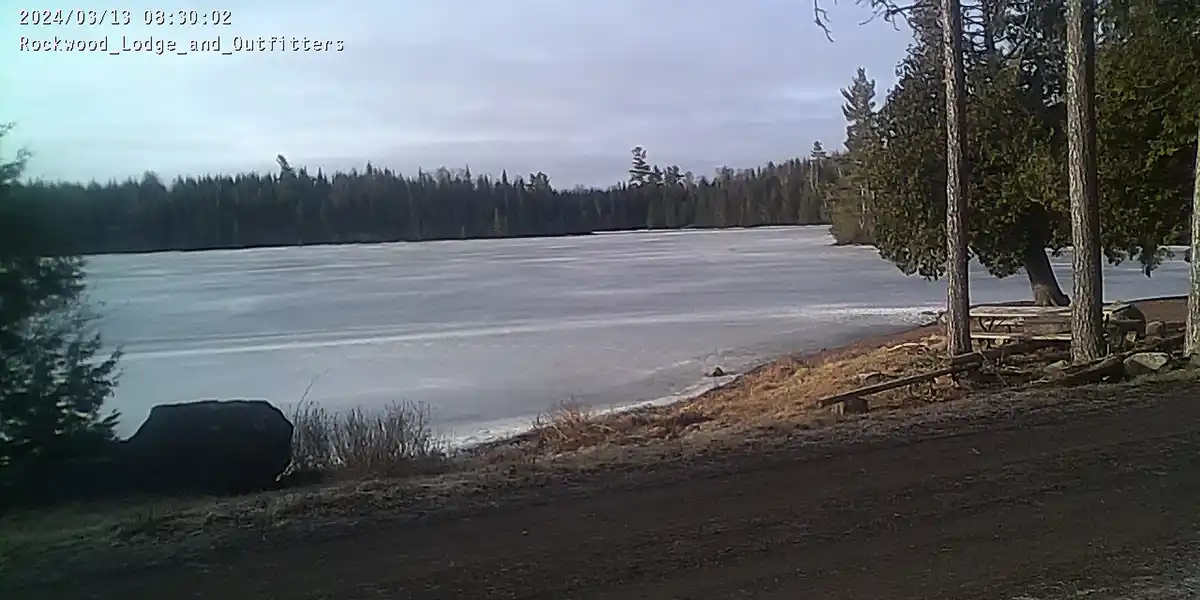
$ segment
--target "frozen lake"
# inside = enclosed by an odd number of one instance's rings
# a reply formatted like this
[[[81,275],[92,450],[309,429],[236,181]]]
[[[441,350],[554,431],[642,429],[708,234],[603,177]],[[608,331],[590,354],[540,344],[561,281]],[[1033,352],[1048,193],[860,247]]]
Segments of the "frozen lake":
[[[773,354],[835,345],[851,338],[921,322],[944,304],[944,284],[905,276],[869,248],[833,247],[826,227],[739,230],[623,233],[580,237],[361,245],[100,256],[90,258],[92,296],[101,303],[105,342],[123,345],[122,376],[113,405],[123,413],[121,433],[133,433],[153,404],[208,398],[265,398],[286,406],[298,401],[312,381],[309,397],[333,408],[408,400],[429,403],[437,427],[468,442],[529,425],[532,416],[570,398],[599,407],[661,398],[703,382],[702,371],[713,364],[738,370]],[[1106,299],[1186,294],[1188,264],[1175,258],[1147,279],[1135,264],[1106,270]],[[1030,295],[1024,274],[1000,281],[976,268],[972,282],[973,303],[1026,298]],[[1069,254],[1054,261],[1064,289],[1070,292]]]

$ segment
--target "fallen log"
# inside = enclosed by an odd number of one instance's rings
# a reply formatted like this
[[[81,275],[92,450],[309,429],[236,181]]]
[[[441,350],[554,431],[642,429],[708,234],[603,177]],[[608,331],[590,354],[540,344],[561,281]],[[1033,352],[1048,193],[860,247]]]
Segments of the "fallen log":
[[[978,367],[981,363],[968,362],[956,365],[952,365],[928,372],[863,387],[826,397],[818,400],[817,405],[821,407],[825,407],[851,399],[882,392],[906,386],[929,381],[941,376],[955,374],[968,371]]]
[[[1072,386],[1090,383],[1096,383],[1110,377],[1124,375],[1124,366],[1122,356],[1110,355],[1095,361],[1074,367],[1070,367],[1062,372],[1059,376],[1052,379],[1052,384]]]
[[[951,356],[948,360],[948,366],[931,371],[862,387],[822,398],[817,403],[821,408],[856,398],[933,380],[938,377],[966,372],[980,367],[986,362],[1031,351],[1047,346],[1047,342],[1036,340],[1027,340],[986,350]]]

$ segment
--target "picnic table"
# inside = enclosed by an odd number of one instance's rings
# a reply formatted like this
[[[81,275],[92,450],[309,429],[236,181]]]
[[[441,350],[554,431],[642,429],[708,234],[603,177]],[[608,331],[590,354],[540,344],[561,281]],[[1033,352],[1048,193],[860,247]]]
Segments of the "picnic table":
[[[1071,319],[1071,307],[1050,307],[1026,305],[980,305],[971,308],[969,314],[972,339],[986,346],[1021,340],[1052,342],[1070,342],[1072,338],[1070,323]],[[1113,302],[1102,305],[1103,330],[1110,343],[1119,345],[1130,331],[1144,332],[1145,322],[1144,318],[1134,305],[1128,302]]]

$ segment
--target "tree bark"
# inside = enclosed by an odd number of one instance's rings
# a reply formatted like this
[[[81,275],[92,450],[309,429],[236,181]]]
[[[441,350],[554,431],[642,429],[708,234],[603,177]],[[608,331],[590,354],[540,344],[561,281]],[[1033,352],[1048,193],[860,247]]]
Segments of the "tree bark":
[[[1024,268],[1028,277],[1035,306],[1070,306],[1070,300],[1062,291],[1044,247],[1040,244],[1032,242],[1027,247],[1024,254]]]
[[[947,174],[946,234],[948,269],[947,316],[947,350],[951,356],[971,351],[969,323],[969,287],[967,233],[966,227],[967,207],[964,154],[966,121],[965,82],[963,59],[963,39],[961,6],[959,0],[943,0],[941,13],[943,38],[942,46],[944,62],[946,94]]]
[[[1067,103],[1069,159],[1068,166],[1072,229],[1073,265],[1073,284],[1071,357],[1074,362],[1091,362],[1102,356],[1105,350],[1102,332],[1102,275],[1099,239],[1099,208],[1097,182],[1095,96],[1095,0],[1068,0],[1067,5]]]
[[[1185,352],[1189,357],[1200,353],[1200,141],[1198,139],[1191,222],[1190,259],[1191,286],[1189,294],[1186,327]],[[1198,129],[1200,129],[1200,118],[1198,118]]]

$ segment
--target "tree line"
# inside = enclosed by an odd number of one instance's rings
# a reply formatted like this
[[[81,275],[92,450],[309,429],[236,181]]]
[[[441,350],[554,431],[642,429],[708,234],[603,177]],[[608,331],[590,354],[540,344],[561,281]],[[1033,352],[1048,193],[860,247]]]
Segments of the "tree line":
[[[510,178],[505,172],[497,178],[444,168],[409,176],[368,164],[360,171],[327,173],[292,167],[284,156],[278,156],[279,172],[269,174],[250,173],[177,178],[168,185],[151,172],[138,179],[86,184],[38,181],[13,184],[12,199],[32,219],[40,219],[54,235],[46,240],[45,252],[71,254],[231,248],[332,243],[410,241],[580,234],[613,230],[740,227],[828,223],[829,215],[824,190],[837,181],[836,156],[827,154],[817,142],[809,156],[749,169],[720,168],[713,176],[698,176],[675,165],[663,167],[650,163],[644,148],[633,148],[628,180],[604,189],[578,187],[557,190],[544,172]]]

